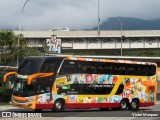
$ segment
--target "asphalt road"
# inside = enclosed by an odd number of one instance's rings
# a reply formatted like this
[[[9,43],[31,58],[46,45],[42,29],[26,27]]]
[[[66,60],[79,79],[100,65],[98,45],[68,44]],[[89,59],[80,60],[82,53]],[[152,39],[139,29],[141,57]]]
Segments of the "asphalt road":
[[[37,114],[39,116],[43,116],[40,119],[44,119],[42,118],[47,117],[46,120],[50,120],[53,117],[59,119],[67,119],[67,120],[71,117],[78,117],[75,119],[80,119],[89,120],[90,117],[94,118],[96,117],[100,117],[102,119],[104,117],[106,119],[111,117],[113,119],[119,119],[119,120],[123,118],[124,119],[129,118],[126,120],[131,119],[138,120],[145,116],[146,118],[146,120],[151,118],[157,120],[159,120],[160,118],[160,103],[159,103],[154,106],[144,108],[140,108],[140,110],[135,112],[136,111],[124,110],[113,110],[111,109],[106,111],[102,111],[98,109],[69,109],[64,112],[53,112],[50,110],[45,110]],[[32,110],[26,109],[16,109],[12,108],[14,109],[9,109],[2,112],[11,112],[13,119],[21,118],[24,114],[30,115],[36,113]],[[18,114],[21,116],[19,117],[15,116]],[[5,120],[11,119],[9,118],[5,118]],[[34,118],[34,120],[39,119],[39,118]],[[1,115],[3,114],[0,111]],[[139,116],[136,116],[137,115]]]

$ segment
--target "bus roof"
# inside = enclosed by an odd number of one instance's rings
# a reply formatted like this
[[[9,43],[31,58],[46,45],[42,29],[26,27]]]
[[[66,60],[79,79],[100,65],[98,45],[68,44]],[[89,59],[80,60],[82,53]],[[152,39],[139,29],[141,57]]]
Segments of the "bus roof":
[[[60,59],[64,59],[66,57],[56,56],[29,56],[25,58],[28,59],[38,59],[36,58],[43,59],[54,59],[52,58],[56,59],[54,58]]]
[[[133,64],[149,65],[158,65],[156,63],[148,62],[133,61],[131,60],[118,60],[104,59],[88,58],[85,58],[81,57],[83,58],[77,57],[68,57],[64,59],[71,60],[85,61],[101,62],[104,62],[117,63]]]
[[[70,60],[85,61],[101,62],[106,62],[110,63],[108,62],[115,63],[121,63],[130,64],[134,64],[149,65],[158,65],[156,63],[148,62],[135,61],[129,60],[118,60],[104,59],[91,58],[83,57],[84,56],[78,57],[69,56],[65,56],[61,55],[63,56],[55,55],[53,56],[30,56],[26,58],[29,59],[35,59],[39,58],[44,59],[57,59],[61,60],[59,59],[63,60],[61,59]]]

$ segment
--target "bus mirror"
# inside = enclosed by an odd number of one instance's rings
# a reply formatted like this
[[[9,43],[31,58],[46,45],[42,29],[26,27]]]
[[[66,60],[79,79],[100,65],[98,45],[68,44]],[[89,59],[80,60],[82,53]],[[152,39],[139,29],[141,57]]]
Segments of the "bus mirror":
[[[50,72],[51,73],[37,73],[29,76],[27,82],[27,83],[29,86],[34,79],[35,81],[35,78],[40,78],[52,76],[54,73]]]
[[[18,72],[10,72],[6,74],[5,74],[3,78],[3,82],[5,83],[7,79],[7,76],[11,75],[15,75],[16,77],[17,73]]]
[[[2,87],[2,93],[6,92],[6,82],[3,82]]]

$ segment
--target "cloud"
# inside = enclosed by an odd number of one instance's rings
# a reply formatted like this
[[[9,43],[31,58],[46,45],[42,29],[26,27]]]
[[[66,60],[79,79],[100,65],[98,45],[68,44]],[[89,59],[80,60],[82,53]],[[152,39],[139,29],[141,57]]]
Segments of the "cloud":
[[[60,26],[64,27],[68,27],[71,29],[79,29],[77,30],[91,28],[95,26],[97,26],[97,20],[98,0],[30,0],[26,5],[24,11],[22,15],[22,25],[21,27],[26,30],[49,30],[55,27],[59,27]],[[149,19],[160,18],[159,14],[156,13],[160,10],[160,6],[159,8],[160,1],[158,0],[100,0],[100,14],[101,22],[105,21],[107,18],[117,16],[132,17],[136,17],[145,19]],[[17,29],[19,25],[21,9],[26,0],[0,0],[0,28],[8,28]]]

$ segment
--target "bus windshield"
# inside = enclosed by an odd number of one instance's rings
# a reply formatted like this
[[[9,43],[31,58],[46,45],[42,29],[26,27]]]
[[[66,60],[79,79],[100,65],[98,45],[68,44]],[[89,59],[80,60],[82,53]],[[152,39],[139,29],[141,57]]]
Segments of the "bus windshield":
[[[61,63],[63,59],[55,59],[57,58],[52,59],[36,58],[32,59],[34,58],[26,58],[28,59],[24,59],[19,67],[18,72],[18,74],[23,75],[30,75],[40,72],[56,72],[58,70],[59,66]]]
[[[27,59],[23,61],[22,62],[22,63],[19,68],[18,73],[18,74],[25,75],[29,75],[34,74],[38,72],[39,72],[41,64],[42,64],[44,60],[42,59],[37,59],[39,60],[35,59]]]
[[[36,82],[32,82],[29,86],[27,83],[28,82],[23,80],[19,80],[14,84],[13,93],[13,94],[17,96],[21,96],[25,97],[34,95],[36,91],[35,89],[36,87]]]

